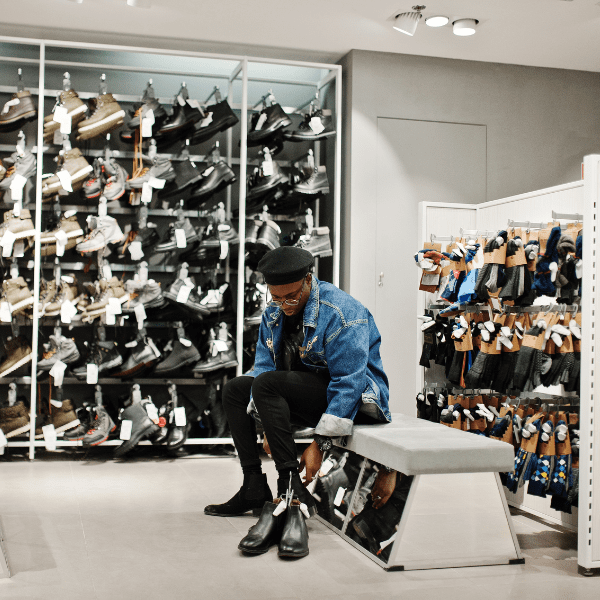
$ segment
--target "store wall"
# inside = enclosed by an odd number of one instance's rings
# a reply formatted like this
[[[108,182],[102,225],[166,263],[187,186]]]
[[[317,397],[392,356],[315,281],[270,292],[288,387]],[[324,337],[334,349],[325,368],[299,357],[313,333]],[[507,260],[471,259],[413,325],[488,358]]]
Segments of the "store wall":
[[[378,304],[378,275],[382,269],[377,259],[378,215],[382,161],[378,159],[384,143],[386,152],[394,152],[389,136],[379,131],[382,122],[395,119],[484,126],[486,132],[485,193],[476,199],[470,192],[472,182],[465,180],[464,198],[457,192],[455,180],[445,190],[443,179],[437,177],[435,162],[429,165],[438,192],[431,198],[429,182],[413,181],[409,195],[398,189],[398,203],[407,202],[406,214],[411,216],[397,224],[397,265],[393,276],[415,292],[397,308],[399,317],[413,320],[407,325],[410,333],[416,316],[416,276],[412,256],[417,249],[418,241],[415,204],[420,201],[473,202],[492,200],[580,179],[583,155],[600,151],[600,73],[584,72],[353,50],[343,58],[345,111],[342,226],[343,230],[341,287],[365,304],[374,314],[384,339],[394,336],[396,350],[383,356],[385,369],[391,374],[392,410],[413,413],[416,371],[413,357],[420,342],[415,334],[407,334],[406,339],[396,340],[393,325],[382,318],[390,311]],[[439,139],[438,155],[451,157],[461,150],[451,138]],[[408,166],[402,163],[402,151],[387,159],[385,169],[395,163],[399,172],[406,173]],[[402,388],[402,400],[397,393]]]

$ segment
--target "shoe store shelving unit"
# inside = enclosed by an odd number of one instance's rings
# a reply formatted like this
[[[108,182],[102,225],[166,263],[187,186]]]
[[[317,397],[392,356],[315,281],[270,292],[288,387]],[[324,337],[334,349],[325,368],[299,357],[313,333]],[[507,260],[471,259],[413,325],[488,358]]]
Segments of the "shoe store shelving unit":
[[[205,107],[217,85],[240,121],[237,125],[196,146],[189,146],[189,159],[199,164],[208,162],[213,144],[218,140],[224,161],[234,170],[238,181],[217,193],[206,206],[222,204],[240,239],[218,272],[219,282],[228,282],[233,296],[230,331],[236,341],[237,375],[247,368],[248,358],[244,348],[245,291],[251,271],[246,265],[246,220],[260,213],[246,210],[247,180],[250,170],[261,164],[257,147],[248,147],[247,138],[251,115],[261,111],[261,99],[270,92],[297,126],[296,116],[317,97],[322,107],[332,110],[334,134],[321,140],[296,143],[287,142],[276,160],[279,166],[288,168],[311,152],[316,166],[326,166],[330,189],[328,196],[316,196],[310,201],[315,227],[326,224],[331,231],[332,256],[315,260],[318,276],[339,285],[340,247],[341,115],[341,67],[337,65],[119,46],[0,37],[0,103],[4,104],[16,92],[19,68],[25,87],[37,101],[38,119],[24,125],[25,145],[37,158],[36,176],[28,180],[24,188],[22,207],[31,210],[36,232],[34,248],[4,267],[6,274],[19,272],[30,284],[35,299],[39,299],[42,278],[50,279],[57,262],[62,273],[79,277],[90,270],[92,280],[97,267],[72,251],[60,260],[42,256],[40,239],[44,220],[56,209],[54,203],[42,201],[43,173],[52,173],[60,145],[44,144],[44,116],[51,114],[66,71],[82,101],[98,97],[98,82],[103,75],[109,91],[124,110],[132,110],[150,79],[162,106],[173,103],[173,95],[184,81],[190,96]],[[3,391],[10,382],[29,395],[31,427],[28,440],[9,438],[7,447],[29,448],[29,458],[34,459],[36,448],[45,447],[44,439],[35,439],[35,422],[46,381],[40,383],[36,367],[42,345],[52,327],[62,324],[55,318],[40,316],[39,303],[34,301],[32,320],[18,316],[0,329],[3,338],[23,332],[30,339],[33,359],[26,377],[20,369],[0,381]],[[190,376],[158,377],[150,375],[126,380],[100,377],[97,385],[106,386],[105,397],[137,383],[154,395],[171,383],[185,388],[187,394],[201,393],[207,380]],[[89,162],[103,155],[107,143],[120,164],[130,171],[134,150],[119,139],[119,130],[113,131],[108,143],[105,136],[76,143],[75,125],[71,138],[73,147],[79,147]],[[148,259],[148,273],[163,285],[170,282],[179,268],[175,253],[161,261]],[[75,192],[61,199],[60,212],[75,210],[83,216],[98,214],[98,204]],[[174,217],[174,205],[161,204],[155,194],[147,212],[162,233]],[[107,204],[107,214],[121,222],[136,220],[140,208],[129,205],[126,196]],[[65,399],[92,396],[94,388],[71,376],[67,370],[63,383]],[[19,131],[0,133],[0,158],[14,152],[19,138]],[[133,273],[139,266],[131,261],[116,262],[111,255],[107,261],[115,274]],[[297,224],[299,216],[282,212],[268,217],[288,230]],[[210,438],[190,437],[185,444],[232,444],[231,437]],[[180,152],[185,140],[157,153],[173,161],[182,160]],[[91,325],[76,320],[70,325],[61,325],[76,335],[92,329]],[[175,330],[175,322],[145,321],[146,329]],[[207,216],[207,210],[189,210],[184,206],[184,216],[194,220]],[[57,439],[56,447],[79,446],[82,442]],[[132,326],[114,327],[114,333],[135,332],[135,319]],[[231,369],[218,372],[221,383],[234,374]],[[190,324],[190,336],[203,325],[199,322]],[[202,273],[204,268],[191,266],[188,273]],[[2,201],[0,208],[11,210],[14,204]],[[107,440],[106,445],[119,445],[121,440]]]

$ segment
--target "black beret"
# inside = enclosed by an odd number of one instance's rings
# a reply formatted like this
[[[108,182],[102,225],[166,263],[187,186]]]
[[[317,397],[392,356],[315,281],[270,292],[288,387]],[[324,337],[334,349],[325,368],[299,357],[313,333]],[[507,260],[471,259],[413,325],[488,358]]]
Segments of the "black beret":
[[[314,256],[308,251],[300,248],[287,246],[283,246],[266,253],[259,262],[257,271],[262,273],[267,284],[272,285],[283,285],[299,281],[305,277],[310,271],[314,263]]]

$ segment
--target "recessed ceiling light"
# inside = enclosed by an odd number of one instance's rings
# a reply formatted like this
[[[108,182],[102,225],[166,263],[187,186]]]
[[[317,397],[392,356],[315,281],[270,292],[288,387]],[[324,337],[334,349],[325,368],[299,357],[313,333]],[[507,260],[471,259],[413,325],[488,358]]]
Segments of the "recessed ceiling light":
[[[143,8],[150,8],[151,6],[151,0],[125,0],[127,1],[127,5],[134,7]]]
[[[419,22],[422,17],[421,11],[427,7],[421,5],[413,6],[413,12],[407,12],[397,15],[393,27],[395,29],[410,36],[413,36],[417,28]]]
[[[469,36],[475,34],[477,26],[479,21],[475,19],[460,19],[453,22],[453,34],[461,36]]]
[[[83,0],[69,0],[72,2],[79,3],[79,4],[83,3]]]
[[[433,16],[431,17],[427,17],[425,21],[426,25],[433,27],[441,27],[447,25],[449,21],[449,18],[444,16]]]

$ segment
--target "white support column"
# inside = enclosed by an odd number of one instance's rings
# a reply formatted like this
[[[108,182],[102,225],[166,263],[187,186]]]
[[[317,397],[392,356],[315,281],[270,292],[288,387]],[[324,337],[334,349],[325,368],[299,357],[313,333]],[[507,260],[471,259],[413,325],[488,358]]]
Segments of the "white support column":
[[[11,574],[8,562],[8,560],[4,544],[4,541],[1,524],[0,520],[0,579],[6,578],[10,578]]]
[[[333,284],[339,287],[340,272],[341,224],[341,175],[342,131],[342,67],[338,66],[335,78],[335,96],[336,118],[335,160],[334,193],[334,211],[333,254]]]

